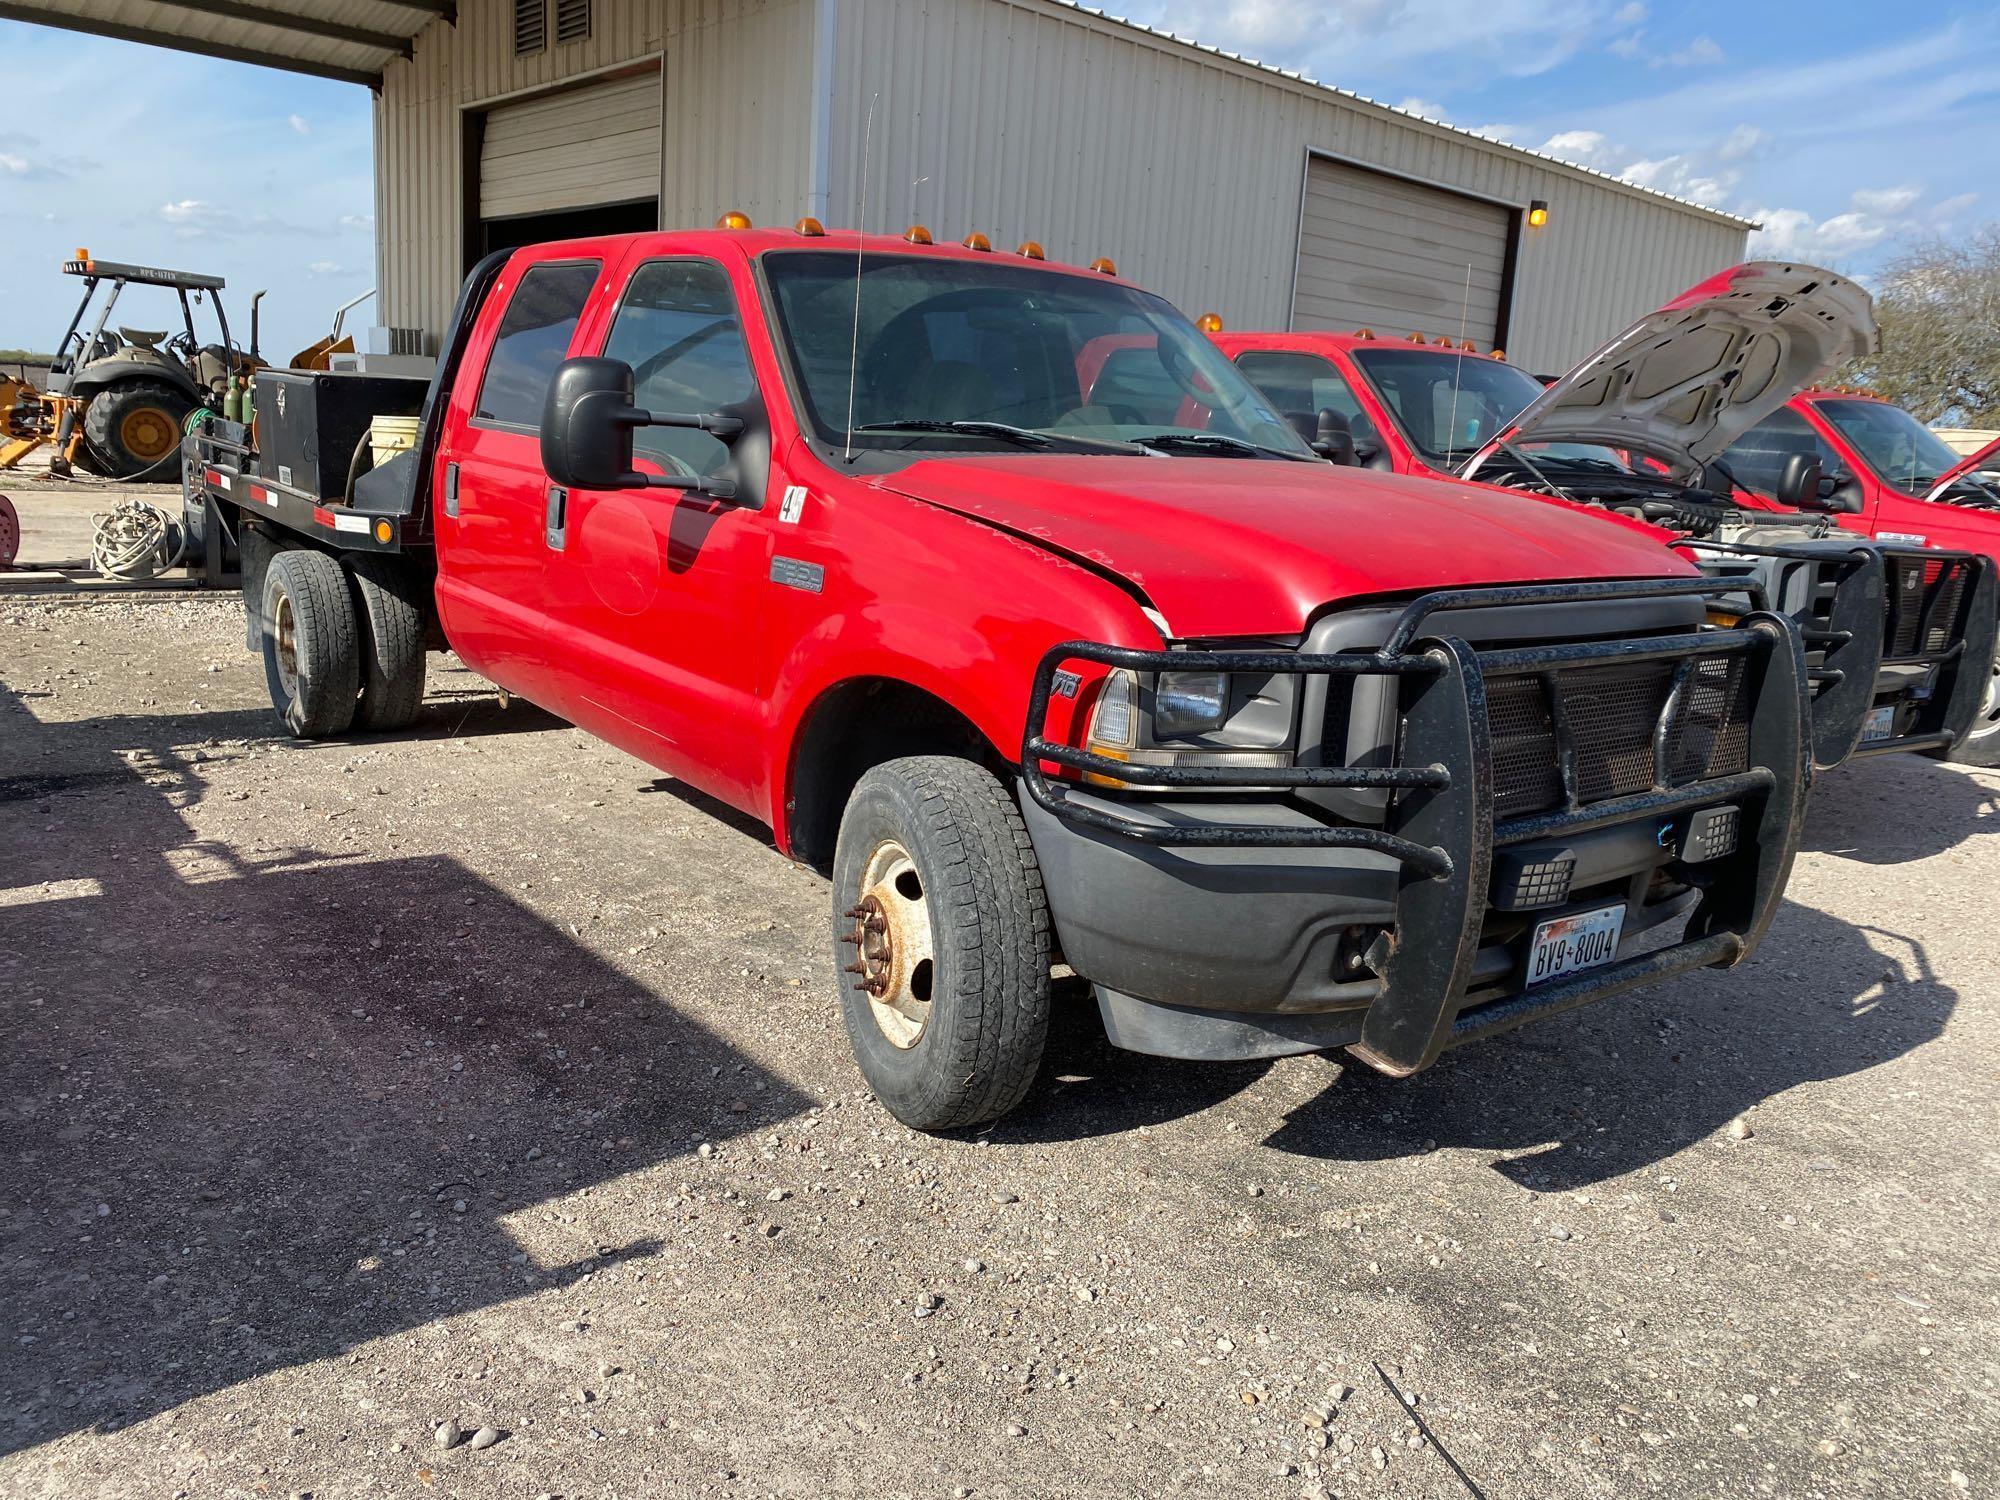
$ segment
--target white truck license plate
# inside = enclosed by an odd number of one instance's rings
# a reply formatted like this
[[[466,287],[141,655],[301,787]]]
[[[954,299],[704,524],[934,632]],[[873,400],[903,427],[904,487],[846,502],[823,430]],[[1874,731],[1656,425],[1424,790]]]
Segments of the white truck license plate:
[[[1529,955],[1526,984],[1531,986],[1574,971],[1606,964],[1616,957],[1626,908],[1621,904],[1543,921],[1535,927]]]
[[[1894,706],[1883,706],[1871,710],[1864,721],[1861,743],[1865,743],[1887,739],[1893,735],[1895,710]]]

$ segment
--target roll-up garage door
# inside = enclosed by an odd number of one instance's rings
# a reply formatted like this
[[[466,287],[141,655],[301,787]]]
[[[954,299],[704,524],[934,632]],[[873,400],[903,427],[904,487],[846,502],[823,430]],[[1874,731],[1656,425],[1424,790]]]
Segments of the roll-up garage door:
[[[1502,334],[1513,211],[1505,207],[1349,164],[1313,157],[1308,160],[1292,326],[1300,330],[1370,328],[1379,334],[1459,335],[1462,322],[1467,336],[1485,348]]]
[[[659,73],[646,73],[495,108],[486,115],[480,146],[479,215],[489,220],[658,198],[661,180],[660,146],[662,111]]]

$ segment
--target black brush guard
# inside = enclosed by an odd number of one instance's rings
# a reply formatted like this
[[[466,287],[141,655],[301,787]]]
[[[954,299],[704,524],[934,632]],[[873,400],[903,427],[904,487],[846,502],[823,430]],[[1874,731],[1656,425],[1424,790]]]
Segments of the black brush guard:
[[[1901,752],[1952,748],[1969,732],[1978,713],[2000,618],[2000,590],[1992,561],[1984,556],[1902,544],[1858,541],[1842,554],[1777,546],[1690,539],[1674,545],[1697,560],[1704,554],[1834,567],[1833,596],[1825,621],[1799,621],[1804,648],[1820,653],[1820,664],[1806,669],[1812,702],[1812,745],[1816,770],[1829,770],[1853,758]],[[1930,674],[1934,687],[1907,730],[1863,744],[1862,740],[1884,668],[1920,667]],[[1890,576],[1904,564],[1939,568],[1937,579],[1926,582],[1918,599],[1903,603],[1891,598]],[[1766,595],[1754,579],[1736,580],[1755,608],[1766,607]],[[1938,649],[1921,645],[1938,629],[1946,640]],[[1895,636],[1909,633],[1918,645],[1899,650]],[[1917,618],[1902,629],[1901,612],[1913,609]]]
[[[1401,874],[1381,988],[1363,1018],[1361,1039],[1352,1050],[1373,1067],[1399,1077],[1429,1065],[1446,1048],[1700,967],[1734,965],[1751,953],[1777,910],[1797,847],[1811,778],[1806,670],[1797,626],[1784,616],[1756,609],[1733,626],[1664,636],[1479,650],[1460,638],[1417,634],[1430,616],[1452,609],[1743,593],[1741,581],[1673,579],[1452,590],[1425,595],[1408,605],[1378,652],[1307,655],[1278,651],[1143,651],[1073,640],[1044,655],[1033,682],[1021,763],[1023,784],[1037,805],[1070,824],[1155,845],[1361,849],[1397,860]],[[1745,805],[1737,851],[1705,867],[1711,876],[1680,942],[1466,1008],[1497,848],[1642,819],[1669,817],[1726,801]],[[1204,671],[1399,678],[1403,687],[1399,764],[1385,767],[1140,766],[1048,740],[1043,732],[1059,668],[1076,660],[1142,672]],[[1496,823],[1492,758],[1484,684],[1486,674],[1544,672],[1585,664],[1676,661],[1676,679],[1653,736],[1655,785],[1643,792],[1579,806],[1573,776],[1565,775],[1566,807]],[[1112,791],[1113,801],[1173,788],[1236,789],[1372,788],[1392,791],[1385,827],[1158,826],[1076,802],[1042,770],[1044,761],[1123,782],[1143,778],[1147,792]],[[1685,783],[1670,780],[1668,751],[1697,660],[1746,655],[1754,664],[1747,771]]]

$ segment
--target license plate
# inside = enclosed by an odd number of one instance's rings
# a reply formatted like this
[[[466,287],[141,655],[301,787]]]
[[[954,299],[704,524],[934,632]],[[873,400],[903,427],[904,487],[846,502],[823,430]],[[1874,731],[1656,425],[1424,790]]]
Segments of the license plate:
[[[1863,743],[1890,739],[1894,734],[1895,706],[1883,706],[1871,710],[1865,719],[1861,739]]]
[[[1526,984],[1531,986],[1566,974],[1611,962],[1617,953],[1626,908],[1621,904],[1543,921],[1535,929],[1529,954]]]

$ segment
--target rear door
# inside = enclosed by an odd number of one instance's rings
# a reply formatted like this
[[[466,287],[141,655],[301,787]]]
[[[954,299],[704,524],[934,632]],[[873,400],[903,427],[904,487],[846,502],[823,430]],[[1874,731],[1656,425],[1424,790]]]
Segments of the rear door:
[[[760,608],[768,593],[772,517],[759,493],[720,500],[696,490],[573,491],[560,544],[549,550],[547,587],[552,635],[566,659],[559,708],[571,721],[702,789],[742,806],[761,777]],[[757,393],[737,291],[723,265],[706,257],[634,253],[606,327],[586,338],[591,348],[633,367],[636,404],[657,413],[704,414],[743,403]],[[641,471],[682,477],[715,475],[730,460],[729,447],[699,430],[647,426],[634,433],[634,462]]]
[[[452,394],[436,487],[440,574],[437,591],[441,621],[454,648],[472,669],[525,698],[558,709],[548,637],[545,573],[550,527],[560,525],[564,497],[549,481],[540,460],[540,421],[547,388],[605,278],[602,258],[574,257],[533,260],[521,256],[503,273],[490,295],[471,346],[485,357],[467,368]]]

